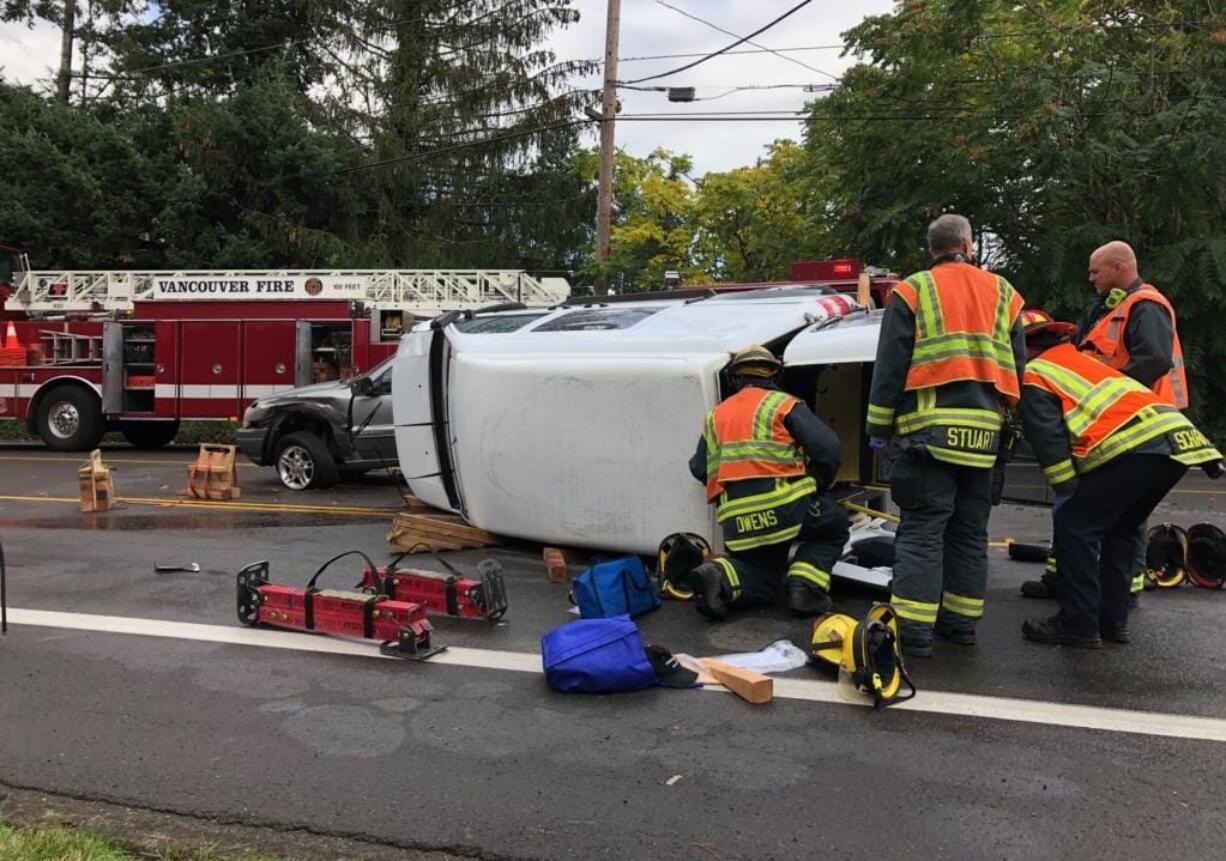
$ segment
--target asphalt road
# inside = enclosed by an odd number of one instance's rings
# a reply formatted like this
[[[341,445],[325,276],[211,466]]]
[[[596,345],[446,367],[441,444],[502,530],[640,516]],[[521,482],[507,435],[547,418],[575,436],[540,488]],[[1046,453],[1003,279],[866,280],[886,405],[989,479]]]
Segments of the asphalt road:
[[[1133,620],[1134,643],[1092,653],[1024,644],[1018,630],[1024,616],[1052,612],[1046,603],[1022,599],[1019,582],[1041,569],[1009,561],[999,547],[992,551],[987,615],[976,648],[942,647],[932,659],[910,664],[921,704],[932,710],[877,711],[810,699],[831,677],[809,667],[787,674],[767,707],[696,689],[585,697],[553,694],[532,669],[542,632],[570,620],[564,586],[547,582],[537,547],[522,545],[448,555],[470,570],[485,555],[502,562],[511,609],[502,624],[435,620],[436,638],[471,664],[403,663],[350,647],[346,655],[299,648],[303,635],[283,634],[290,649],[223,641],[236,621],[233,573],[248,562],[267,559],[275,581],[301,584],[323,560],[348,547],[385,553],[383,535],[397,502],[394,486],[375,476],[316,495],[280,492],[270,470],[244,466],[242,502],[250,507],[189,508],[175,503],[191,453],[108,451],[120,496],[148,500],[99,515],[81,515],[76,499],[76,457],[30,447],[0,447],[0,535],[9,561],[9,604],[15,619],[32,610],[119,618],[126,633],[84,630],[86,615],[55,616],[53,624],[12,624],[0,647],[0,785],[226,823],[356,839],[376,848],[490,858],[694,858],[694,859],[929,856],[942,858],[1220,858],[1226,855],[1226,742],[1205,739],[1226,730],[1226,658],[1216,646],[1226,594],[1190,588],[1145,596]],[[759,648],[783,636],[803,644],[808,626],[770,610],[712,626],[676,602],[639,620],[645,638],[697,656]],[[1213,485],[1193,477],[1169,497],[1159,516],[1187,526],[1202,519],[1221,521],[1224,501]],[[992,538],[1045,540],[1047,514],[1004,505],[993,515]],[[874,596],[835,585],[838,608],[859,615]],[[150,635],[144,620],[189,624],[200,638]],[[154,562],[199,562],[201,574],[154,575]],[[1087,728],[1125,708],[1135,732]],[[1189,715],[1208,719],[1192,738],[1163,735]],[[1011,721],[1009,698],[1025,701]]]

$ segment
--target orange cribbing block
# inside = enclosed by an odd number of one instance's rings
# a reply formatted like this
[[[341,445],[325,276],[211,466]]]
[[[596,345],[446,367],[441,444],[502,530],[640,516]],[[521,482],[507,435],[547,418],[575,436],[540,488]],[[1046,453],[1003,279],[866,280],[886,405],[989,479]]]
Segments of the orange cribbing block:
[[[566,582],[568,578],[567,564],[564,553],[561,549],[553,547],[545,547],[543,551],[543,557],[547,570],[549,582]]]
[[[702,666],[720,683],[748,702],[754,704],[762,704],[770,702],[773,698],[773,678],[747,669],[740,668],[711,658],[703,658]]]
[[[236,445],[201,444],[196,463],[188,466],[188,482],[187,495],[195,498],[215,500],[234,500],[240,497],[239,481],[236,464]]]

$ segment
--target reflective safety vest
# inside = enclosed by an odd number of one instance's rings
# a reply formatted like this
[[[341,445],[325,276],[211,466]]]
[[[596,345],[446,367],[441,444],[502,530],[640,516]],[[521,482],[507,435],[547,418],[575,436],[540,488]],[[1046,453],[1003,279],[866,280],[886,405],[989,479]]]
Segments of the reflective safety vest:
[[[718,405],[706,417],[703,433],[707,451],[707,497],[709,502],[715,501],[723,490],[726,482],[754,478],[801,476],[805,474],[805,456],[784,426],[784,418],[800,400],[783,392],[750,386],[743,389]]]
[[[1169,301],[1152,285],[1142,284],[1139,288],[1131,292],[1115,307],[1111,309],[1096,322],[1081,344],[1082,349],[1089,350],[1110,367],[1119,370],[1127,365],[1130,355],[1123,339],[1130,313],[1137,303],[1143,301],[1156,302],[1166,310],[1172,325],[1172,352],[1173,368],[1153,383],[1153,390],[1162,401],[1181,409],[1187,408],[1189,402],[1187,382],[1181,345],[1175,325],[1175,313]]]
[[[993,385],[1009,405],[1015,404],[1020,396],[1018,375],[1009,332],[1022,309],[1023,299],[1006,280],[966,263],[949,263],[911,276],[894,287],[894,294],[908,305],[915,317],[915,340],[905,384],[905,390],[916,390],[958,381],[972,381]]]
[[[1051,484],[1059,484],[1097,468],[1155,438],[1166,435],[1171,448],[1171,457],[1185,464],[1193,465],[1221,459],[1221,455],[1184,415],[1141,384],[1069,344],[1062,344],[1046,351],[1026,364],[1025,385],[1037,387],[1059,398],[1070,443],[1072,459],[1045,466],[1044,471]]]

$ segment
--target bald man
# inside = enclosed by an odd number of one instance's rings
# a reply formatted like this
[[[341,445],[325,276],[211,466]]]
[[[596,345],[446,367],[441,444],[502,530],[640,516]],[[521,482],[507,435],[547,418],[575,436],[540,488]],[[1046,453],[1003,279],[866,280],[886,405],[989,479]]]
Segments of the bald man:
[[[1144,282],[1139,275],[1136,254],[1125,241],[1113,241],[1099,247],[1089,256],[1089,279],[1097,295],[1079,326],[1077,341],[1079,348],[1151,389],[1164,401],[1180,409],[1188,407],[1187,385],[1180,342],[1177,333],[1175,312],[1167,299],[1152,285]],[[1023,582],[1022,595],[1034,598],[1055,598],[1057,560],[1049,556],[1046,572],[1040,580]],[[1131,586],[1131,605],[1135,607],[1144,583],[1144,542]]]
[[[1091,305],[1079,328],[1078,342],[1081,349],[1090,352],[1110,366],[1150,388],[1179,409],[1187,408],[1187,394],[1174,310],[1163,295],[1139,276],[1136,254],[1126,242],[1113,240],[1092,252],[1089,263],[1089,278],[1098,297]]]

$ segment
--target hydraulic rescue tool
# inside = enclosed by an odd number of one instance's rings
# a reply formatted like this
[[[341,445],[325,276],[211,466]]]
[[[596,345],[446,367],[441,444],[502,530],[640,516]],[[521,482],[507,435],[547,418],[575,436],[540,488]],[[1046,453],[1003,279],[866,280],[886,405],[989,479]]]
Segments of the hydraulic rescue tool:
[[[269,583],[269,562],[261,561],[245,567],[237,573],[237,612],[240,623],[249,626],[262,625],[378,640],[382,654],[421,661],[443,649],[432,645],[431,638],[432,627],[426,617],[426,608],[423,604],[393,600],[375,591],[320,589],[315,585],[320,575],[335,561],[348,555],[359,555],[365,560],[368,572],[377,568],[369,558],[359,551],[348,551],[329,560],[314,573],[305,589]]]
[[[396,569],[403,554],[383,570],[361,551],[353,550],[337,555],[323,564],[302,588],[269,583],[269,562],[263,561],[246,566],[236,574],[238,620],[246,626],[265,625],[380,641],[380,651],[389,656],[418,660],[427,658],[446,648],[432,645],[432,628],[426,613],[434,612],[469,618],[500,619],[508,607],[499,564],[489,559],[479,564],[480,579],[463,577],[453,566],[439,559],[452,575]],[[337,560],[353,555],[361,557],[365,563],[361,580],[354,590],[320,589],[315,586],[322,573]]]
[[[508,604],[500,566],[495,560],[485,559],[477,564],[479,578],[467,577],[431,549],[423,545],[416,545],[398,556],[384,569],[368,567],[364,572],[360,588],[381,593],[398,601],[423,604],[429,613],[445,613],[451,616],[497,621],[505,614]],[[403,559],[418,548],[429,550],[449,574],[398,567]]]

